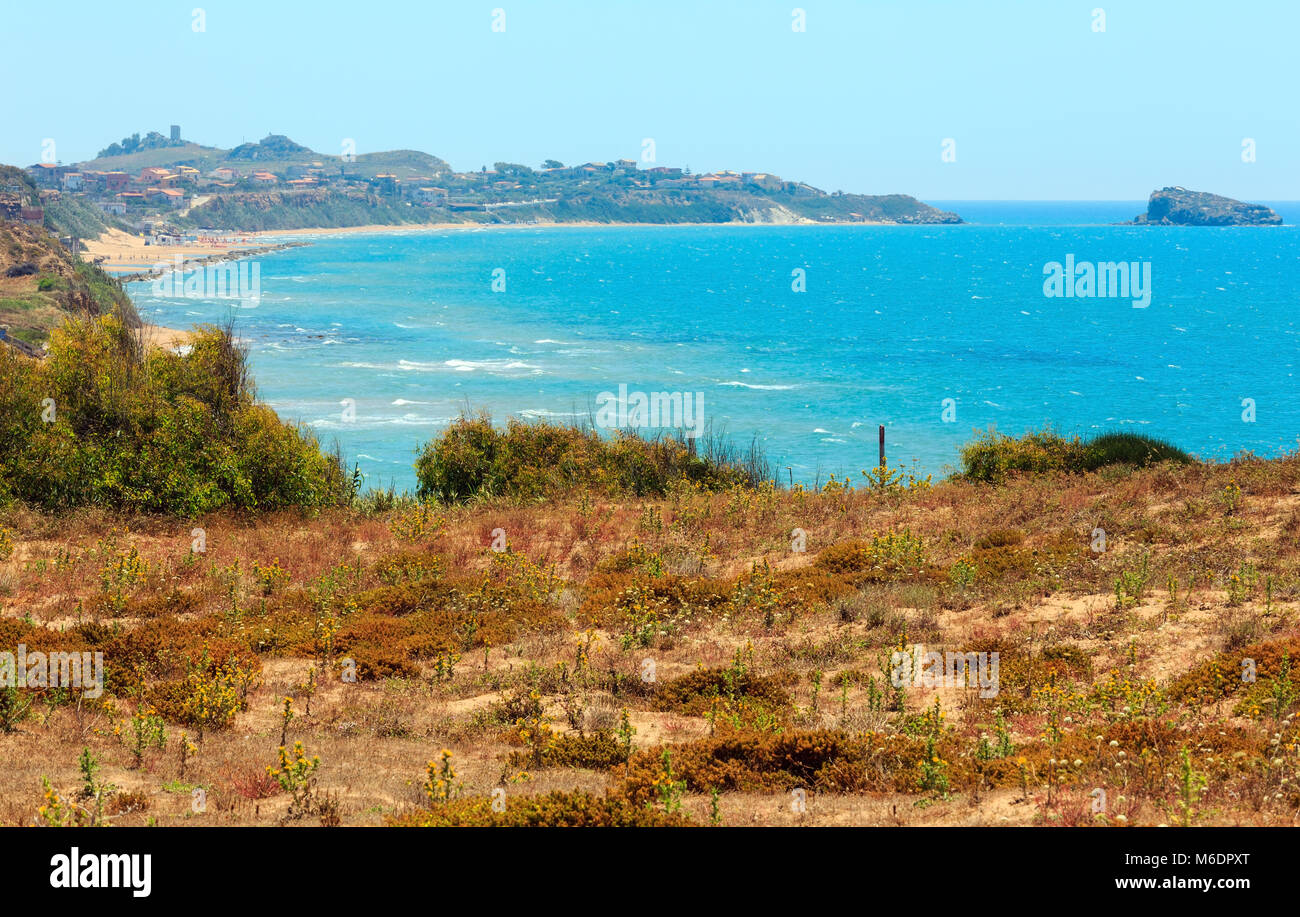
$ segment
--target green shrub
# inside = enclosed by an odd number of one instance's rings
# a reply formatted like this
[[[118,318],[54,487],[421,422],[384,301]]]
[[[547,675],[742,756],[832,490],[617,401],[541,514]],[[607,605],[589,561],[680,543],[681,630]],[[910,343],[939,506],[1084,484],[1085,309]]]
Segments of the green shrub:
[[[310,432],[282,423],[270,409],[257,402],[247,376],[246,353],[234,342],[230,329],[198,328],[188,355],[162,350],[145,351],[137,335],[115,316],[69,320],[51,335],[48,359],[32,360],[0,348],[0,500],[17,500],[51,510],[86,505],[193,516],[225,507],[265,510],[289,507],[317,507],[350,498],[350,484],[337,457],[325,456]]]
[[[683,441],[665,438],[650,440],[620,431],[610,440],[585,427],[511,421],[504,431],[493,426],[488,416],[461,417],[425,446],[416,462],[420,498],[452,502],[494,496],[520,500],[537,500],[582,490],[614,495],[664,495],[675,481],[688,481],[711,491],[738,485],[753,485],[766,477],[766,467],[753,453],[743,462],[724,444],[709,439],[704,455],[693,455]]]
[[[1020,439],[989,431],[961,448],[962,476],[974,481],[999,482],[1011,474],[1082,473],[1113,465],[1145,466],[1162,462],[1191,463],[1193,457],[1163,440],[1131,433],[1108,433],[1083,441],[1078,436],[1064,437],[1050,430],[1028,432]]]

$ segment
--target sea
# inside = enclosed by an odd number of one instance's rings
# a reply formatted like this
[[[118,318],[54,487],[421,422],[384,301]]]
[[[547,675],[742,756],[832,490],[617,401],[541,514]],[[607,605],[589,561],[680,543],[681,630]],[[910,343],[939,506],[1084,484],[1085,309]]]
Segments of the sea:
[[[939,477],[959,467],[959,447],[987,429],[1012,434],[1048,427],[1065,434],[1129,431],[1161,437],[1205,459],[1224,461],[1243,451],[1271,457],[1300,446],[1300,394],[1296,378],[1300,336],[1300,202],[1268,202],[1288,225],[1256,228],[1143,227],[1115,225],[1145,210],[1145,201],[1031,202],[932,201],[966,219],[965,225],[504,226],[467,230],[341,235],[282,234],[309,244],[255,257],[256,296],[139,282],[127,287],[145,319],[170,328],[231,321],[248,348],[258,394],[286,420],[303,423],[359,467],[369,486],[414,489],[418,449],[462,413],[487,412],[498,425],[509,420],[636,424],[647,434],[700,424],[746,449],[755,441],[782,482],[824,483],[830,476],[857,478],[878,461],[878,428],[885,426],[888,464]],[[1098,282],[1049,285],[1054,264],[1079,274],[1096,265]],[[637,402],[637,394],[667,393],[650,412],[613,412],[611,406]],[[1126,289],[1103,266],[1123,262],[1143,287]]]

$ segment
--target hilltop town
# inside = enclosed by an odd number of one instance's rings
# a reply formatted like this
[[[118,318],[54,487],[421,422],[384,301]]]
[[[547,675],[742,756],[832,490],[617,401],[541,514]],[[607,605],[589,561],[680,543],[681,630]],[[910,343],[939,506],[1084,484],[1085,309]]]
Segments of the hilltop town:
[[[94,237],[111,227],[159,239],[164,244],[200,234],[409,223],[698,223],[743,222],[790,223],[955,223],[961,220],[905,195],[868,196],[825,191],[769,173],[724,171],[696,174],[684,168],[626,159],[568,165],[550,159],[537,168],[505,161],[460,173],[435,156],[410,150],[368,154],[323,155],[278,134],[226,150],[185,141],[175,124],[167,136],[154,132],[109,145],[94,160],[73,164],[40,161],[25,170],[37,192],[34,200],[24,200],[21,187],[0,187],[0,217],[47,225],[72,239]]]

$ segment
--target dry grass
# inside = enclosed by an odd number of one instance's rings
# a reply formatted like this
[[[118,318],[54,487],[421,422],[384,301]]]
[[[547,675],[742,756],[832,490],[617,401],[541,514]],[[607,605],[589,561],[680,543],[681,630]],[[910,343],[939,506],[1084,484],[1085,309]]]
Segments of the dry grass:
[[[84,512],[56,517],[14,510],[2,519],[13,553],[0,564],[0,647],[102,650],[110,688],[99,701],[27,690],[28,714],[0,739],[0,823],[31,824],[42,801],[42,776],[70,801],[81,784],[77,757],[88,747],[117,791],[115,824],[407,823],[499,818],[484,806],[500,788],[511,806],[551,793],[528,818],[624,819],[646,807],[729,824],[1294,824],[1300,795],[1289,648],[1299,646],[1300,459],[1016,479],[996,487],[951,482],[908,493],[678,490],[665,499],[468,507],[252,517],[218,515],[200,521],[207,550],[192,553],[195,523]],[[900,713],[882,663],[899,643],[1001,654],[1000,694],[989,699],[963,688],[907,688]],[[227,658],[244,666],[243,701],[227,723],[198,724],[188,691]],[[303,805],[265,774],[278,761],[284,696],[295,698],[286,736],[321,761]],[[136,767],[131,717],[150,704],[166,719],[166,746],[146,748]],[[443,749],[451,751],[451,795],[471,800],[452,817],[424,786]],[[881,535],[917,540],[922,559],[881,560]],[[199,746],[180,775],[182,731]],[[1090,812],[1094,787],[1108,795],[1103,818]],[[495,530],[504,529],[510,553],[491,551]],[[1254,684],[1238,677],[1246,657],[1258,666]],[[632,726],[629,762],[609,758],[626,740]],[[807,532],[806,552],[792,551],[793,529]],[[342,681],[346,658],[356,659],[358,681]],[[1092,551],[1096,528],[1105,529],[1106,551]],[[205,810],[193,811],[193,789],[205,790]],[[938,699],[943,721],[925,717]]]

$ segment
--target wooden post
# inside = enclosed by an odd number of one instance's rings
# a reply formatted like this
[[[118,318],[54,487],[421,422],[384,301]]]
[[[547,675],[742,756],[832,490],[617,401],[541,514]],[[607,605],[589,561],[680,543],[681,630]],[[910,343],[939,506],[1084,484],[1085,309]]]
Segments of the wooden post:
[[[879,456],[880,486],[883,490],[885,484],[886,470],[887,465],[886,460],[885,437],[885,425],[881,424],[879,427]]]

